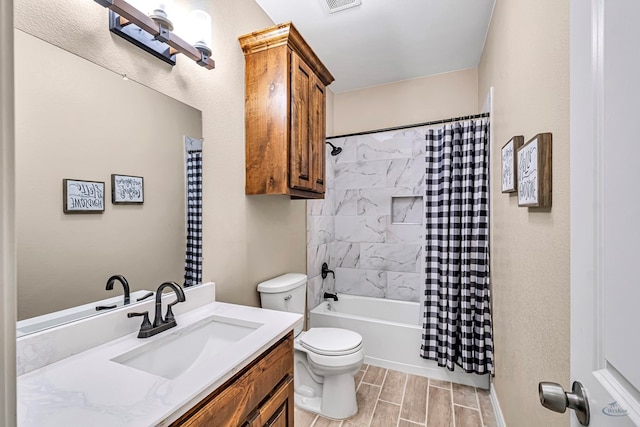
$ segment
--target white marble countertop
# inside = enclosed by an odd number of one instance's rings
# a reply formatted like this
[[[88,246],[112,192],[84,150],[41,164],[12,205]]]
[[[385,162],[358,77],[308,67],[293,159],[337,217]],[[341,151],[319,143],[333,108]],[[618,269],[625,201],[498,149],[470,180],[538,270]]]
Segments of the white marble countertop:
[[[18,426],[90,426],[95,427],[168,425],[209,394],[303,321],[301,315],[217,302],[213,302],[176,317],[178,326],[148,339],[138,339],[136,332],[19,376],[17,380]],[[220,352],[212,352],[199,358],[185,371],[172,380],[148,373],[111,360],[119,356],[172,334],[179,334],[189,330],[189,326],[211,315],[260,324],[258,328]]]

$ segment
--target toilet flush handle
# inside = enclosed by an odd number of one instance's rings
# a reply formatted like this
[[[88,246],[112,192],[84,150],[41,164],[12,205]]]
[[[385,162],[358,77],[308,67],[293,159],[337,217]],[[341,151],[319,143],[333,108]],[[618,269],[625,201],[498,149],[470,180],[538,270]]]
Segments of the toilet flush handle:
[[[287,295],[284,299],[286,301],[290,300],[292,297],[292,295],[291,294]]]

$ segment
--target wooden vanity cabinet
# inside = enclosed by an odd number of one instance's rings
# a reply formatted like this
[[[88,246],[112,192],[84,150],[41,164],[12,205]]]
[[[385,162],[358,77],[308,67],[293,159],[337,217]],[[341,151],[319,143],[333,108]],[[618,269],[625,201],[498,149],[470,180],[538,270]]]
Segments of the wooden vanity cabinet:
[[[243,427],[260,427],[264,426],[281,427],[293,427],[294,423],[293,360],[293,333],[291,332],[216,390],[192,408],[170,426]]]
[[[326,118],[326,88],[334,79],[330,73],[291,23],[286,23],[239,37],[245,57],[246,194],[283,194],[298,198],[323,198],[325,190],[325,140]]]

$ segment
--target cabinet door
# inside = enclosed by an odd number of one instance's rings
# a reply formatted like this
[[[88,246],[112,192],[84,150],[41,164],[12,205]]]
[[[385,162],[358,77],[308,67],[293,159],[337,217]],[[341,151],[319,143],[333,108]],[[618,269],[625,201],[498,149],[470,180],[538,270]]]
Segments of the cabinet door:
[[[287,417],[290,413],[293,421],[293,335],[291,331],[287,336],[256,359],[253,363],[246,367],[232,379],[197,404],[170,426],[173,427],[233,427],[251,425],[249,420],[264,419],[263,426],[273,417],[268,413],[275,414],[280,406],[277,402],[291,402],[286,410]],[[287,388],[290,382],[291,386]]]
[[[312,190],[319,193],[324,193],[325,167],[325,129],[326,125],[325,116],[326,112],[325,91],[325,87],[314,74],[311,80],[309,115],[310,113],[309,128],[309,132],[311,155],[312,159],[311,176]]]
[[[294,411],[293,378],[289,377],[287,381],[279,387],[275,393],[264,403],[254,415],[251,420],[244,425],[250,427],[293,427],[294,419]]]
[[[313,165],[310,129],[310,103],[313,72],[297,54],[292,51],[291,56],[292,60],[291,81],[291,118],[290,177],[290,187],[296,189],[313,190],[314,186],[311,175]]]

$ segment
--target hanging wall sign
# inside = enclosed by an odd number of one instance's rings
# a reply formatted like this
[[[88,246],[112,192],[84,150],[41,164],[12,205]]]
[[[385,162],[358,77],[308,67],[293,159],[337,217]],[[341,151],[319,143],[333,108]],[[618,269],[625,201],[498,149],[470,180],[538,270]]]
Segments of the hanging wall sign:
[[[105,183],[101,182],[69,179],[63,179],[63,213],[102,213],[104,210],[104,195]]]
[[[517,191],[517,179],[516,156],[517,149],[523,145],[524,141],[524,136],[514,136],[509,142],[502,147],[501,155],[502,187],[502,193],[511,193]]]
[[[143,177],[111,174],[112,198],[112,204],[142,204],[144,201],[144,196]]]
[[[526,207],[551,207],[552,180],[552,154],[551,145],[552,137],[551,133],[543,133],[537,135],[517,150],[517,181],[518,205]]]

